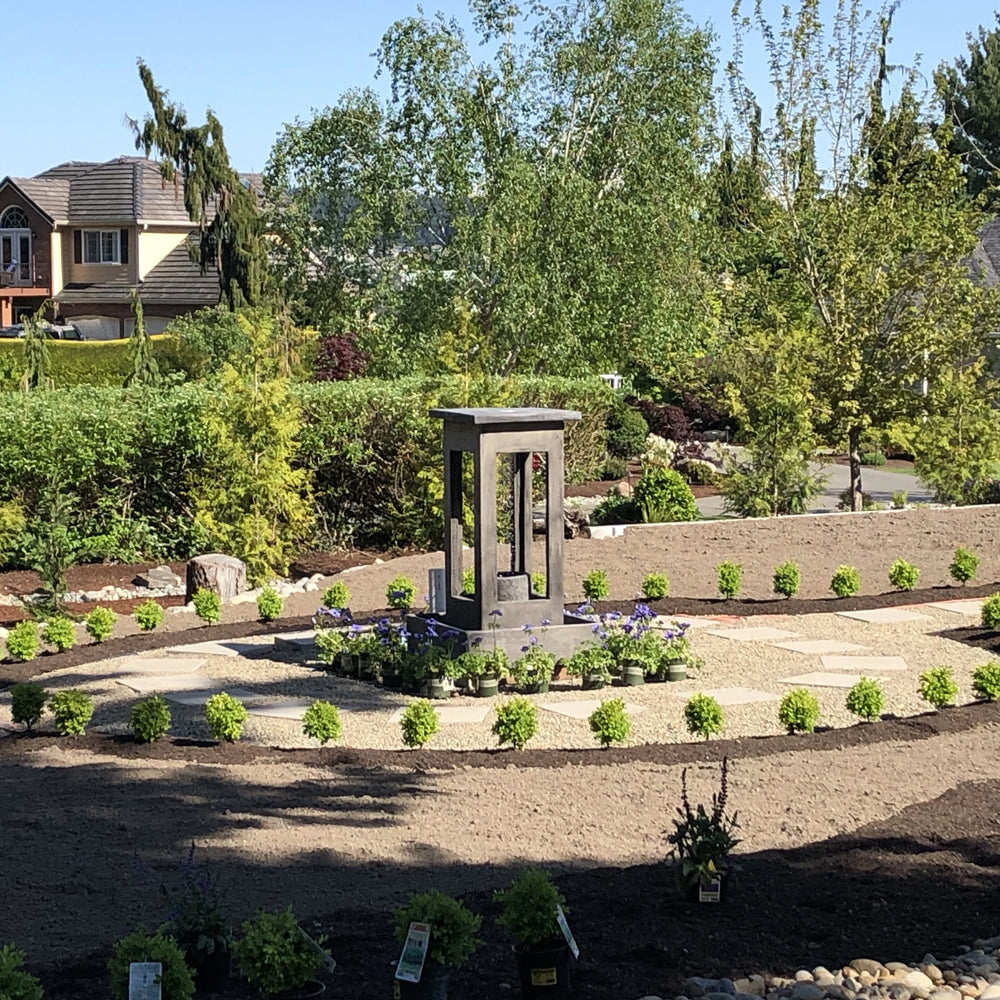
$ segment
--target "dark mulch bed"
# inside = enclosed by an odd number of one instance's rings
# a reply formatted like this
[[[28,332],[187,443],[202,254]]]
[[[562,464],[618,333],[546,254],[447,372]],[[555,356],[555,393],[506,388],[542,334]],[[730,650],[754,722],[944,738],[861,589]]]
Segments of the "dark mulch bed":
[[[991,652],[1000,654],[1000,632],[978,626],[965,626],[941,631],[934,634],[946,638]]]
[[[915,805],[882,822],[796,850],[763,852],[742,857],[740,874],[725,886],[721,905],[687,903],[681,899],[668,864],[562,872],[556,879],[568,902],[569,920],[583,953],[575,974],[575,995],[586,1000],[673,996],[688,975],[790,974],[820,964],[835,970],[856,957],[918,962],[927,950],[943,957],[995,930],[995,885],[1000,872],[1000,781],[960,784],[937,799]],[[317,921],[339,966],[328,982],[327,996],[356,1000],[391,997],[392,962],[399,956],[384,911],[352,907],[333,910]],[[494,921],[499,909],[488,892],[472,892],[463,898],[483,916],[483,947],[451,979],[450,996],[496,1000],[518,995],[509,941]],[[47,997],[57,1000],[86,1000],[106,994],[106,955],[102,952],[75,963],[41,970]],[[217,995],[224,1000],[249,1000],[256,995],[243,984]],[[393,870],[379,870],[373,877],[393,879]],[[514,873],[497,872],[500,883]],[[670,821],[665,803],[664,826]]]

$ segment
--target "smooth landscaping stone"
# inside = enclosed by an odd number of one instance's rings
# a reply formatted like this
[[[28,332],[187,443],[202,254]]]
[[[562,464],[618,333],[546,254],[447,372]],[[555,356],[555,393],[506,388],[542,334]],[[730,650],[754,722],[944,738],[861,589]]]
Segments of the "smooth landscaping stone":
[[[955,600],[951,601],[929,602],[924,606],[958,614],[979,617],[981,614],[983,600]]]
[[[439,721],[442,725],[457,724],[473,724],[482,722],[492,710],[492,705],[458,705],[452,706],[442,702],[432,702],[437,712]],[[405,708],[398,708],[390,718],[390,722],[398,723],[404,714]]]
[[[835,612],[840,616],[877,624],[887,624],[923,621],[930,621],[929,616],[916,612],[909,611],[903,608],[886,608],[866,611],[845,611]]]
[[[192,674],[199,670],[205,663],[204,658],[166,657],[151,657],[147,658],[129,658],[115,664],[114,672],[118,674],[150,674],[163,675]]]
[[[200,642],[171,647],[166,652],[171,653],[198,653],[209,656],[227,656],[232,657],[250,652],[259,651],[267,647],[260,644],[241,642],[234,640],[222,640],[218,641],[209,640]]]
[[[928,994],[934,989],[934,984],[930,978],[924,973],[917,970],[912,970],[904,976],[902,981],[904,986],[912,991],[920,991]]]
[[[185,691],[201,691],[219,689],[219,684],[217,680],[198,674],[189,673],[169,675],[148,675],[142,674],[130,675],[118,679],[117,683],[140,693],[145,693]]]
[[[724,629],[709,629],[709,634],[740,641],[767,641],[798,638],[798,633],[767,626],[749,626],[745,627]]]
[[[866,656],[826,655],[821,657],[821,662],[825,670],[832,671],[845,670],[858,671],[864,674],[875,671],[883,670],[896,671],[909,669],[903,657],[895,656]]]
[[[844,653],[869,648],[853,643],[823,639],[804,640],[789,642],[780,642],[772,643],[775,647],[808,654]]]
[[[779,683],[792,685],[797,687],[802,686],[807,687],[811,686],[841,688],[851,688],[860,679],[860,675],[834,673],[830,672],[813,672],[779,679]]]
[[[728,706],[748,704],[759,702],[779,700],[779,695],[769,692],[740,687],[728,688],[704,689],[701,693],[715,698],[721,706]],[[671,693],[686,700],[691,697],[691,691],[671,691]]]
[[[1000,983],[993,983],[987,986],[980,995],[980,1000],[1000,1000]]]
[[[824,992],[822,988],[811,981],[801,981],[793,989],[791,995],[792,1000],[820,1000],[824,996]]]
[[[587,699],[585,700],[541,703],[538,707],[543,710],[549,711],[569,718],[586,720],[601,703],[600,699]],[[626,703],[626,709],[629,714],[638,714],[645,711],[645,706],[637,705],[630,705]]]
[[[315,632],[312,630],[274,635],[274,647],[277,649],[288,649],[297,650],[308,648],[315,647]]]
[[[164,691],[164,697],[169,701],[191,707],[203,706],[209,697],[222,691],[243,702],[253,699],[259,699],[264,697],[258,693],[241,687],[229,687],[221,688],[217,684],[213,688],[201,690],[173,691]],[[250,710],[248,705],[248,714]]]
[[[272,701],[260,702],[247,707],[248,714],[260,716],[297,720],[301,721],[307,709],[313,704],[313,700],[301,699],[291,699],[283,701]]]

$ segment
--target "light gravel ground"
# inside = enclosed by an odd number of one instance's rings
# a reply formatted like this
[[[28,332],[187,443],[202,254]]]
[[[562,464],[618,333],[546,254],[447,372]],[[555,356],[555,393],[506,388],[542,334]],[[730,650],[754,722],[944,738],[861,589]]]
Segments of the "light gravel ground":
[[[773,700],[726,707],[726,738],[780,734],[777,716],[778,698],[794,686],[780,679],[824,669],[819,655],[781,649],[767,642],[734,640],[710,634],[710,627],[697,627],[690,632],[694,652],[706,661],[702,671],[684,682],[647,684],[637,688],[606,688],[599,692],[583,692],[576,680],[557,682],[548,694],[530,696],[540,706],[553,702],[618,697],[643,711],[634,713],[631,744],[692,740],[684,725],[683,708],[691,694],[708,689],[743,687],[771,693]],[[914,715],[929,709],[917,694],[919,673],[937,665],[952,665],[961,692],[959,702],[972,701],[971,673],[987,656],[980,650],[935,635],[941,630],[975,622],[974,618],[924,606],[912,608],[927,616],[926,621],[879,625],[831,614],[720,619],[717,628],[773,626],[807,639],[834,639],[867,647],[856,655],[903,656],[907,670],[883,672],[880,679],[886,695],[886,711],[897,716]],[[343,745],[359,748],[395,749],[402,746],[399,727],[391,715],[414,698],[328,674],[306,653],[276,653],[269,637],[250,640],[260,651],[247,656],[209,656],[200,672],[223,688],[240,686],[260,693],[264,698],[328,699],[343,711]],[[96,708],[93,726],[106,732],[125,732],[129,708],[141,696],[115,681],[116,660],[48,673],[40,679],[49,688],[81,687],[93,696]],[[447,705],[491,706],[482,722],[444,725],[429,745],[441,749],[480,749],[497,745],[490,731],[494,715],[491,702],[457,695]],[[541,710],[535,748],[583,748],[595,745],[586,721]],[[243,738],[255,743],[288,747],[316,745],[302,733],[299,721],[251,715],[247,721]],[[821,724],[841,728],[857,721],[845,708],[846,688],[813,687],[822,708]],[[202,709],[171,704],[173,735],[208,738]],[[0,694],[0,727],[11,727],[9,696]]]

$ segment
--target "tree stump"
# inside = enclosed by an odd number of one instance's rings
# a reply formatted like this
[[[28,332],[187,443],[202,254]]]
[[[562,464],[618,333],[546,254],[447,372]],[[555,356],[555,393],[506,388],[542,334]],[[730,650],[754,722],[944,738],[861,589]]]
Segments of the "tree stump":
[[[215,553],[198,556],[188,561],[186,569],[186,602],[190,602],[195,592],[203,588],[216,593],[224,604],[246,589],[246,566],[240,559],[222,554]]]

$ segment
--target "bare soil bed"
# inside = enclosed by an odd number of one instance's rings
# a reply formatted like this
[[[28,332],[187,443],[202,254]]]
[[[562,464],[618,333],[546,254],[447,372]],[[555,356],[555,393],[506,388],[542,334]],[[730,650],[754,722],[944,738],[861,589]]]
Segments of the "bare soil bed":
[[[13,940],[26,950],[50,997],[78,1000],[107,994],[105,966],[111,943],[140,921],[155,925],[165,914],[157,883],[170,882],[191,841],[218,878],[236,919],[291,902],[308,927],[326,933],[337,964],[327,995],[349,998],[389,997],[396,948],[389,931],[388,914],[409,892],[434,887],[461,895],[484,917],[482,950],[453,978],[453,996],[516,996],[516,976],[491,896],[528,860],[551,866],[568,901],[572,927],[583,950],[575,994],[583,998],[673,996],[685,975],[787,974],[821,964],[833,969],[857,957],[912,961],[931,951],[942,956],[1000,931],[994,897],[1000,859],[1000,714],[994,706],[971,707],[806,736],[613,750],[504,753],[281,751],[175,742],[140,751],[116,738],[90,736],[76,742],[14,737],[1,738],[0,942]],[[568,595],[575,599],[587,570],[608,569],[615,599],[628,602],[649,570],[668,571],[678,610],[698,611],[680,598],[714,601],[714,566],[724,558],[743,562],[746,598],[767,602],[773,565],[794,558],[803,569],[803,598],[831,611],[828,580],[840,562],[858,567],[865,595],[883,604],[888,564],[899,555],[919,565],[933,599],[972,595],[950,584],[947,567],[957,544],[980,553],[980,580],[1000,580],[996,507],[640,528],[609,541],[575,540],[567,544]],[[682,769],[689,765],[693,801],[709,801],[724,753],[730,757],[731,808],[740,812],[742,870],[720,907],[684,903],[676,890],[663,839],[678,802]],[[401,571],[417,579],[441,558],[432,553],[369,566],[348,575],[357,608],[378,608],[388,579]],[[317,603],[315,592],[290,601],[289,616],[304,620]],[[253,606],[228,609],[225,629],[245,628]],[[992,640],[978,629],[957,629],[955,638],[987,646]],[[174,633],[193,624],[190,615],[167,615]],[[252,997],[247,986],[234,985],[226,997]],[[728,603],[727,614],[763,605]]]

